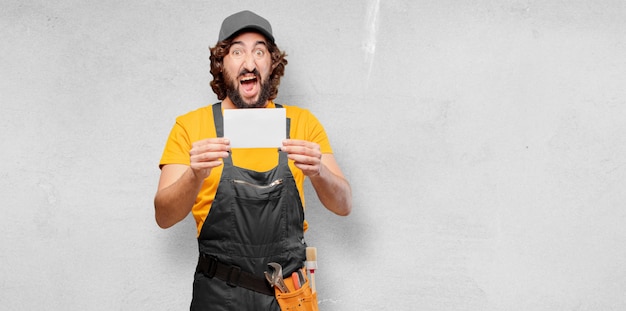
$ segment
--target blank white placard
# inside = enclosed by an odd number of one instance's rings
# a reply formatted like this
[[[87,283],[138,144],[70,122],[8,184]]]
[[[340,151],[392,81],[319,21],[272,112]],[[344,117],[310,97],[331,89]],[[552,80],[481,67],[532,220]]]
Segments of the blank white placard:
[[[280,108],[248,108],[246,109],[225,109],[223,114],[224,118],[224,137],[231,141],[231,148],[272,148],[282,146],[282,142],[286,137],[286,109]]]

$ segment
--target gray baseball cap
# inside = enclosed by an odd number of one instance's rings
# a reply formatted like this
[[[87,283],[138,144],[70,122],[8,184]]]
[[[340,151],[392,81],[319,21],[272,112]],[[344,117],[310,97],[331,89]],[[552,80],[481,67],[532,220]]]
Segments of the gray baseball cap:
[[[220,42],[231,37],[241,31],[246,29],[250,29],[259,32],[272,42],[274,42],[274,38],[272,34],[272,29],[268,20],[250,11],[245,10],[231,15],[224,19],[219,34],[218,42]]]

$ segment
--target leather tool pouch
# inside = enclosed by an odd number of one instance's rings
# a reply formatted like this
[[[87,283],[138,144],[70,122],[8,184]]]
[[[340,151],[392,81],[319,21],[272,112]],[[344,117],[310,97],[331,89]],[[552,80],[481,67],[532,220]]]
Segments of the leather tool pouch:
[[[313,293],[308,280],[302,285],[300,289],[295,290],[295,287],[290,280],[286,279],[285,282],[289,290],[289,293],[283,293],[277,288],[275,288],[275,296],[282,311],[319,311],[317,297],[317,293]]]

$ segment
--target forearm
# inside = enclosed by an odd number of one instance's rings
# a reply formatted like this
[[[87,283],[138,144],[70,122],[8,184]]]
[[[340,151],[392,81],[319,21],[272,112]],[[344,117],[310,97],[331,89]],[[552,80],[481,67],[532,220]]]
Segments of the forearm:
[[[155,209],[155,216],[157,224],[162,228],[168,228],[182,220],[188,215],[192,208],[202,184],[203,180],[196,177],[191,169],[187,169],[181,177],[177,181],[170,185],[157,191],[154,201]]]
[[[351,213],[352,205],[352,197],[350,185],[346,179],[333,173],[325,165],[321,165],[319,174],[315,176],[309,177],[314,188],[321,202],[327,209],[340,216],[346,216]]]

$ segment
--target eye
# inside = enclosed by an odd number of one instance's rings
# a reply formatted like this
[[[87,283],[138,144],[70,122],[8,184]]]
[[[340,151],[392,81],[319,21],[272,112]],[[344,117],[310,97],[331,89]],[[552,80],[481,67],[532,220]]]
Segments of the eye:
[[[243,53],[240,49],[234,49],[231,51],[231,55],[234,57],[241,57]]]
[[[265,51],[261,49],[256,49],[254,53],[256,57],[260,58],[264,56],[265,55]]]

